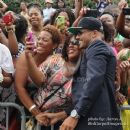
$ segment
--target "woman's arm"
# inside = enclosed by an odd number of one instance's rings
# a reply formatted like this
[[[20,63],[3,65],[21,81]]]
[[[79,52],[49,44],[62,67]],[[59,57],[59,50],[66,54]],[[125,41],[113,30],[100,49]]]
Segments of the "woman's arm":
[[[80,9],[82,10],[79,11],[77,18],[76,16],[76,19],[73,24],[73,27],[77,27],[79,22],[84,16],[86,13],[87,15],[87,11],[91,9],[84,7]]]
[[[126,25],[125,27],[125,14],[123,12],[123,8],[127,7],[128,5],[126,1],[120,1],[118,5],[121,10],[121,12],[117,19],[116,24],[117,31],[123,36],[127,38],[130,38],[130,27],[129,29]]]
[[[4,13],[8,7],[7,4],[6,4],[1,0],[0,1],[0,2],[2,6],[0,9],[1,12]]]
[[[7,38],[3,32],[1,28],[0,31],[0,43],[1,43],[5,45],[9,48],[9,43]]]
[[[46,81],[44,80],[45,78],[44,74],[40,71],[39,70],[37,66],[31,53],[26,55],[27,63],[27,64],[29,75],[32,80],[37,86],[40,86]]]
[[[4,82],[0,83],[2,87],[10,87],[11,83],[12,85],[13,79],[12,74],[11,73],[7,73],[3,70],[2,69],[3,81]]]
[[[6,26],[6,28],[8,35],[8,42],[9,42],[8,46],[10,51],[12,55],[17,55],[18,53],[18,44],[17,39],[15,33],[15,29],[14,25],[9,25],[11,26]]]
[[[83,0],[75,0],[75,18],[78,18],[79,14],[80,11],[83,5]]]
[[[26,89],[27,82],[28,78],[28,72],[26,60],[24,52],[19,58],[16,64],[16,68],[15,79],[15,86],[16,92],[21,101],[28,110],[30,109],[30,107],[34,105],[34,103],[32,99],[30,97]],[[35,115],[39,114],[40,110],[36,107],[30,112],[34,115]]]
[[[127,85],[128,75],[128,73],[130,65],[129,61],[122,61],[120,64],[120,68],[121,72],[120,74],[121,82],[121,86],[123,86]]]
[[[117,31],[123,36],[127,38],[130,38],[130,28],[126,27],[125,24],[125,14],[124,16],[123,11],[121,11],[121,12],[117,19],[116,24]]]
[[[60,111],[62,112],[52,113],[41,113],[36,116],[37,121],[39,121],[39,123],[46,126],[51,125],[53,125],[59,121],[60,121],[64,120],[67,116],[66,112],[64,111]],[[44,121],[46,117],[49,121],[49,124],[46,124]]]
[[[41,86],[45,81],[45,76],[43,72],[42,74],[41,70],[40,72],[35,62],[33,57],[34,49],[34,44],[30,42],[26,42],[25,55],[27,63],[28,71],[29,75],[34,83],[38,86]]]

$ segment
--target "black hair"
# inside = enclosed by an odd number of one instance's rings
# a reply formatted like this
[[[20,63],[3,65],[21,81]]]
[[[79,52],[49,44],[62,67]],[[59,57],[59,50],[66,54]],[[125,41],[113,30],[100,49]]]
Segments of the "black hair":
[[[125,38],[122,43],[124,48],[126,48],[130,47],[130,39]]]
[[[68,61],[68,58],[67,49],[69,45],[70,41],[73,36],[74,35],[68,35],[68,36],[65,41],[62,51],[62,56],[64,60],[65,58],[65,61]]]
[[[59,0],[56,0],[56,8],[59,9],[58,4]],[[64,4],[63,8],[66,8],[66,4],[64,0],[61,0]]]
[[[28,23],[26,19],[25,17],[24,19],[24,17],[20,15],[16,15],[16,19],[14,23],[15,25],[15,33],[17,40],[17,41],[22,43],[22,38],[23,38],[26,33],[27,35]]]
[[[41,5],[38,3],[30,3],[30,5],[29,3],[27,7],[29,11],[31,8],[35,8],[39,10],[42,16],[43,14],[43,10],[42,12]]]
[[[52,19],[51,24],[55,25],[54,24],[55,20],[60,13],[62,12],[66,12],[67,13],[69,18],[70,25],[71,27],[74,21],[75,21],[75,17],[73,11],[72,13],[71,9],[67,8],[61,8],[63,9],[58,9],[54,14],[54,16],[53,14],[51,21]]]
[[[68,61],[68,58],[67,49],[69,45],[69,40],[66,40],[63,47],[62,52],[62,56],[64,60],[65,58],[65,61]]]
[[[118,15],[119,15],[121,10],[120,10],[118,6],[114,4],[110,5],[108,5],[104,10],[103,14],[109,14],[113,16],[115,21],[117,20]]]
[[[111,15],[114,19],[114,14],[113,14],[109,12],[103,12],[100,16],[101,18],[101,16],[106,14]]]
[[[0,13],[0,18],[4,17],[3,16],[1,12]]]
[[[104,40],[109,43],[109,42],[113,42],[111,43],[114,44],[114,38],[115,32],[114,28],[111,27],[113,26],[111,26],[105,22],[102,22],[103,26],[104,36]]]

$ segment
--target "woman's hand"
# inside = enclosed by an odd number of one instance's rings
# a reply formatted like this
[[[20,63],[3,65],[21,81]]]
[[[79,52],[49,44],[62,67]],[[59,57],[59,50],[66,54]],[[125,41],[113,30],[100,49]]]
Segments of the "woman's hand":
[[[125,71],[129,69],[130,67],[130,63],[127,59],[127,61],[122,61],[120,64],[120,69],[123,71]]]
[[[117,104],[122,105],[126,100],[125,96],[118,91],[117,90],[115,97]]]
[[[65,119],[67,116],[65,112],[63,110],[62,112],[54,113],[41,113],[36,116],[36,119],[41,122],[39,123],[42,124],[46,126],[51,125],[53,125],[59,121]]]
[[[87,14],[87,13],[90,9],[91,8],[84,7],[82,8],[81,9],[79,13],[79,17],[85,17],[83,16]]]
[[[128,7],[128,4],[126,0],[120,0],[119,4],[118,2],[118,7],[121,9]]]
[[[35,44],[34,42],[30,42],[27,36],[26,40],[25,51],[26,56],[31,55],[33,55],[35,52],[35,47],[36,49]]]
[[[36,119],[40,125],[48,126],[50,123],[49,117],[48,119],[45,115],[44,117],[44,113],[40,113],[34,117],[36,118]]]

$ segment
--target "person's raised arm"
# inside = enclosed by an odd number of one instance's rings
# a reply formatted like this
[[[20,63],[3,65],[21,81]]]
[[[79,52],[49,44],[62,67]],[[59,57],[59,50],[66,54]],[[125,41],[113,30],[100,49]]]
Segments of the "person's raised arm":
[[[126,25],[125,27],[125,13],[124,15],[123,10],[126,6],[127,8],[127,2],[121,2],[117,5],[120,7],[121,11],[121,12],[117,19],[116,24],[117,31],[122,35],[127,38],[130,38],[130,27],[129,29]]]
[[[87,15],[87,11],[91,9],[85,7],[81,8],[81,10],[79,12],[78,16],[74,22],[72,26],[75,27],[77,27],[79,22],[84,16],[86,13]]]
[[[8,46],[10,50],[12,55],[17,55],[18,53],[18,44],[15,33],[15,27],[11,22],[11,25],[7,26],[6,25],[6,30],[8,34]]]
[[[34,51],[33,53],[34,49],[34,44],[30,42],[26,42],[26,44],[25,55],[27,60],[27,64],[29,75],[34,83],[38,86],[44,85],[43,84],[45,80],[43,79],[45,79],[45,75],[39,70],[34,60],[33,55]]]
[[[75,18],[78,18],[79,14],[80,11],[83,5],[83,0],[75,0]]]
[[[5,12],[8,7],[6,3],[2,0],[0,0],[1,8],[0,6],[0,10],[3,14]]]

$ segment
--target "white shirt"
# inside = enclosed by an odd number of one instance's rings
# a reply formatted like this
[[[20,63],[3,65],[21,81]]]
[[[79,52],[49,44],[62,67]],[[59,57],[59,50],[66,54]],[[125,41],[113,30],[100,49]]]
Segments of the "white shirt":
[[[44,21],[50,20],[51,16],[56,10],[57,9],[55,9],[51,7],[52,8],[48,8],[44,9],[43,10]]]
[[[0,64],[1,70],[2,68],[5,72],[10,73],[14,73],[14,67],[11,54],[8,48],[4,45],[0,43]]]

